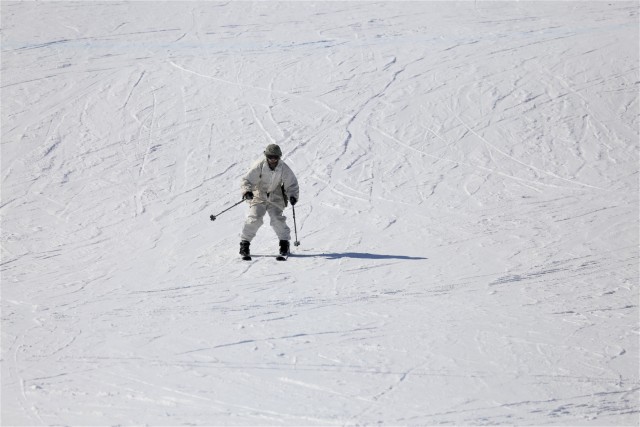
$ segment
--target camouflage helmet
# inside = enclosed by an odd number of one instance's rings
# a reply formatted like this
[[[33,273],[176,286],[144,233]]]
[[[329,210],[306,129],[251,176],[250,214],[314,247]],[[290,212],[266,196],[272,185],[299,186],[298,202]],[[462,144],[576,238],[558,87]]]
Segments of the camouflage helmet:
[[[280,157],[282,156],[282,152],[280,148],[277,144],[269,144],[266,148],[264,152],[265,156],[276,156]]]

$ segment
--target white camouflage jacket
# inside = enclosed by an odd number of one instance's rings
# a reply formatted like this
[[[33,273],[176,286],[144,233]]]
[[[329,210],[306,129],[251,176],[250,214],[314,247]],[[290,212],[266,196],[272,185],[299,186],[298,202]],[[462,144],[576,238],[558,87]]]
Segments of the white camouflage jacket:
[[[243,194],[251,190],[254,194],[254,198],[251,202],[252,206],[254,204],[269,202],[283,209],[287,206],[288,200],[292,196],[298,199],[299,195],[299,188],[297,179],[294,173],[287,164],[280,159],[274,170],[271,170],[265,158],[257,159],[242,180],[241,190]]]

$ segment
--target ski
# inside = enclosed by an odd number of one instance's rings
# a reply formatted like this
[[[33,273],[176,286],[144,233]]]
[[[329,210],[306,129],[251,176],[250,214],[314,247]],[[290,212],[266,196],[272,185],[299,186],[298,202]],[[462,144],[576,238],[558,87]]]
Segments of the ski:
[[[276,255],[275,257],[277,261],[287,261],[289,257],[289,254],[285,255]],[[241,259],[244,261],[252,261],[252,257],[247,255],[248,256],[241,256]],[[266,255],[258,255],[258,257],[262,257]]]

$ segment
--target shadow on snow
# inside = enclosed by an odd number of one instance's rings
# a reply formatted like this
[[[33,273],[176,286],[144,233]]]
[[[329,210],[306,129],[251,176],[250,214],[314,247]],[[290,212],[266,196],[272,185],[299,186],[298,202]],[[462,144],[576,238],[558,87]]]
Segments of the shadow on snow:
[[[388,260],[392,259],[397,260],[424,260],[429,259],[424,257],[417,257],[398,255],[390,255],[366,253],[348,252],[343,253],[331,253],[309,254],[300,254],[296,253],[289,255],[294,258],[315,257],[323,257],[327,259],[341,259],[345,258],[379,260]]]

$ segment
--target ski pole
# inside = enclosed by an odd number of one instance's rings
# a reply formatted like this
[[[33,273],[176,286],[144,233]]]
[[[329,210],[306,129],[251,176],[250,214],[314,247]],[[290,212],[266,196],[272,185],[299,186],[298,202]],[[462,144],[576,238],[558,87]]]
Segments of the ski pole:
[[[242,200],[226,209],[215,215],[211,215],[210,218],[211,221],[215,221],[217,217],[218,216],[225,212],[242,203],[246,200],[244,199],[242,199]]]
[[[294,225],[295,237],[296,239],[294,243],[294,247],[295,245],[296,247],[300,245],[300,243],[298,240],[297,231],[296,218],[295,211],[295,207],[296,206],[292,205],[293,213]]]

